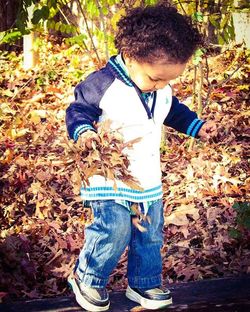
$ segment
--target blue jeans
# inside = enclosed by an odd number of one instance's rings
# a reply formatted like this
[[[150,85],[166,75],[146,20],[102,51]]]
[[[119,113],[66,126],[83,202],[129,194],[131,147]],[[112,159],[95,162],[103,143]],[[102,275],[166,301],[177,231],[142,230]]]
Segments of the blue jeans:
[[[149,207],[148,215],[151,220],[151,225],[147,222],[142,221],[141,225],[147,228],[147,232],[141,232],[132,224],[130,213],[128,209],[112,200],[99,200],[90,202],[94,215],[94,219],[93,223],[85,228],[85,243],[83,248],[80,253],[76,268],[76,272],[80,279],[85,285],[97,288],[105,287],[108,282],[109,276],[117,264],[126,247],[128,246],[128,259],[127,276],[130,287],[141,288],[153,288],[161,285],[162,262],[161,255],[161,249],[163,241],[162,229],[163,225],[163,209],[162,200],[157,201]]]

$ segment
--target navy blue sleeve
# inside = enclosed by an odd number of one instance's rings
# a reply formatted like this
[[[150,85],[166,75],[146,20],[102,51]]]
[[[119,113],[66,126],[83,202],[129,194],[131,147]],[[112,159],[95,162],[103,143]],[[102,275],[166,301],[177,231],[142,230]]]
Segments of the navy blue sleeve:
[[[193,137],[197,137],[199,131],[202,126],[205,122],[206,121],[201,120],[198,118],[196,113],[192,111],[185,105],[179,102],[178,98],[174,96],[172,98],[172,103],[171,108],[169,113],[164,121],[164,125],[171,127],[180,132],[184,133]]]
[[[102,111],[99,106],[102,98],[104,94],[108,87],[113,83],[114,77],[109,74],[105,69],[101,70],[93,73],[86,78],[86,80],[78,84],[75,89],[74,93],[75,97],[75,101],[66,109],[66,124],[69,137],[75,141],[77,141],[79,135],[88,130],[96,131],[93,125],[94,122],[98,122],[101,115]]]

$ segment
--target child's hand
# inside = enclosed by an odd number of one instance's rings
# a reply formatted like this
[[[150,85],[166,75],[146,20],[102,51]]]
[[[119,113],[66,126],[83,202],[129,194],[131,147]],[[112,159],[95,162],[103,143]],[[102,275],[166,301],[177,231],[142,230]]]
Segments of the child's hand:
[[[100,139],[98,135],[95,131],[88,130],[88,131],[82,133],[79,137],[77,141],[77,145],[82,149],[84,150],[87,149],[95,149],[97,145],[100,141]]]
[[[199,131],[198,136],[202,141],[206,141],[213,137],[214,137],[218,134],[216,124],[214,121],[208,121],[206,122],[205,122]]]

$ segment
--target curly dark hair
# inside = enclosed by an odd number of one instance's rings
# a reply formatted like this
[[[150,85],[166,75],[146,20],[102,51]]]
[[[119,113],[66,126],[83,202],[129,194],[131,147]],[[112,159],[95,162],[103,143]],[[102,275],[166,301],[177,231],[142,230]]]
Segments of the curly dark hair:
[[[159,58],[165,58],[167,62],[175,63],[185,63],[193,54],[197,47],[201,45],[203,41],[201,35],[195,26],[193,25],[190,17],[179,14],[177,9],[169,4],[159,4],[154,6],[139,7],[128,10],[126,16],[122,17],[117,24],[118,28],[118,31],[115,38],[115,45],[119,52],[125,54],[129,57],[139,61],[144,61],[152,63]]]

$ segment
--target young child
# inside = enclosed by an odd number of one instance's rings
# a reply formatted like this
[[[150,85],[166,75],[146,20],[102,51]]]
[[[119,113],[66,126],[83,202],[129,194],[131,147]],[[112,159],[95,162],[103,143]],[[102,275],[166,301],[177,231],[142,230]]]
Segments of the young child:
[[[201,36],[188,18],[178,13],[175,8],[168,5],[156,5],[132,9],[118,23],[118,32],[114,41],[120,54],[111,58],[105,67],[89,75],[85,81],[78,84],[75,90],[75,101],[67,108],[66,121],[69,137],[85,148],[86,139],[98,140],[98,135],[92,123],[107,120],[112,120],[112,131],[119,129],[126,141],[141,137],[140,141],[134,144],[133,149],[126,151],[130,161],[129,171],[139,182],[142,190],[131,189],[120,181],[116,181],[117,189],[113,188],[114,182],[99,175],[91,177],[89,186],[81,188],[81,195],[84,201],[89,203],[94,215],[94,222],[85,228],[85,243],[75,267],[75,271],[68,279],[78,302],[84,309],[92,311],[106,311],[109,307],[109,298],[106,288],[110,274],[117,264],[126,247],[128,247],[128,264],[127,273],[128,285],[125,296],[149,309],[160,309],[172,303],[170,291],[161,287],[162,261],[161,257],[163,218],[162,191],[160,161],[160,143],[163,124],[193,137],[207,139],[217,133],[213,123],[200,120],[197,115],[173,96],[169,82],[181,75],[194,51],[201,43]],[[147,231],[141,232],[131,222],[130,206],[136,202],[142,211],[150,217],[151,222],[141,221]]]

